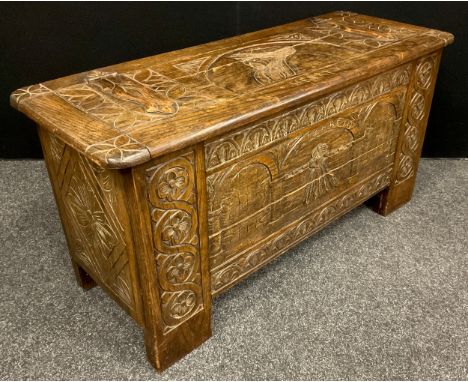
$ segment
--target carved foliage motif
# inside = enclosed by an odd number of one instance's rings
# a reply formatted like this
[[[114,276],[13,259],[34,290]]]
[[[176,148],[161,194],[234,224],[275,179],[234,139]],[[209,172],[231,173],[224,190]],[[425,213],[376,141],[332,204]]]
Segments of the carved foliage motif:
[[[114,163],[120,163],[131,160],[137,157],[144,157],[148,159],[150,158],[149,152],[146,147],[134,139],[125,134],[122,134],[108,140],[99,142],[88,146],[85,152],[88,154],[101,157],[110,167]]]
[[[51,161],[50,166],[55,178],[55,182],[68,217],[68,223],[67,230],[69,237],[71,256],[81,262],[96,281],[106,285],[116,296],[131,311],[135,309],[131,289],[128,257],[124,240],[122,236],[123,228],[115,212],[115,203],[113,178],[109,172],[92,164],[84,157],[71,149],[55,137],[48,135],[50,157]]]
[[[11,94],[12,99],[18,104],[24,99],[27,98],[33,97],[46,94],[51,92],[52,91],[42,84],[37,84],[39,85],[34,85],[27,87],[18,89]]]
[[[400,86],[406,85],[409,81],[411,65],[406,65],[350,87],[302,107],[254,126],[229,134],[206,145],[206,168],[211,169],[238,158],[248,153],[283,139],[295,131],[321,121],[345,110],[365,102],[373,98],[384,94]]]
[[[332,17],[328,18],[321,16],[310,19],[312,26],[310,29],[316,31],[321,31],[328,36],[332,36],[343,44],[355,48],[365,48],[374,49],[386,46],[401,40],[416,35],[415,30],[404,26],[396,26],[377,22],[373,22],[356,14],[347,12],[341,14],[340,17]]]
[[[194,171],[194,156],[193,151],[183,155],[159,164],[146,170],[147,189],[152,223],[153,239],[160,293],[162,305],[161,309],[164,326],[164,333],[169,332],[203,308],[198,230],[197,199]]]
[[[390,170],[373,178],[353,187],[349,192],[334,199],[327,203],[318,210],[309,215],[301,221],[292,225],[287,228],[286,232],[272,238],[267,239],[266,242],[261,244],[260,249],[247,251],[239,256],[230,264],[213,273],[211,282],[212,286],[212,293],[216,294],[243,276],[253,271],[258,268],[263,264],[276,257],[292,246],[320,229],[331,221],[365,200],[386,186],[390,183]]]
[[[434,72],[436,65],[436,55],[421,58],[417,63],[415,71],[415,79],[411,95],[407,119],[404,126],[404,132],[396,179],[398,184],[415,175],[417,158],[422,142],[424,131],[424,125],[426,117],[426,110],[428,110],[429,94],[429,89],[431,86]]]

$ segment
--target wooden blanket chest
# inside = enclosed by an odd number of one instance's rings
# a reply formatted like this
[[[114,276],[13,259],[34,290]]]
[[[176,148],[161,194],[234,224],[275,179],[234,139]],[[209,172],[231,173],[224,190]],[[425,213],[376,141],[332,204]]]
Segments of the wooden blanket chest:
[[[137,60],[22,88],[11,94],[11,105],[37,122],[44,155],[67,240],[72,264],[79,284],[87,290],[97,284],[109,293],[144,329],[148,358],[158,370],[165,369],[211,336],[211,299],[354,207],[369,199],[377,212],[386,215],[411,199],[442,49],[453,41],[452,34],[347,12],[336,12],[212,43]]]

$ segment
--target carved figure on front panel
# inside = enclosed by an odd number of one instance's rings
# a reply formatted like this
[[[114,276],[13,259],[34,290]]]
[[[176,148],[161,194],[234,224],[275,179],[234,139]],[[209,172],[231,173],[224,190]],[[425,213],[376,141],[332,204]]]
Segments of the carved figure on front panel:
[[[326,143],[319,143],[312,151],[310,160],[308,164],[311,179],[313,179],[312,183],[309,186],[307,191],[305,203],[308,204],[313,200],[317,199],[331,190],[338,185],[338,181],[333,173],[329,172],[328,157],[332,154],[329,145]]]

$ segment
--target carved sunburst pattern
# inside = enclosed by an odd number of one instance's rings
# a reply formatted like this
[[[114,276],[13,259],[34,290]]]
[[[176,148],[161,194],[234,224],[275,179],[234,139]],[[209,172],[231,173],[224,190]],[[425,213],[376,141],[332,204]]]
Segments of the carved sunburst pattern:
[[[70,250],[72,257],[81,263],[89,274],[99,283],[106,285],[123,304],[127,306],[130,311],[134,311],[135,307],[132,295],[128,259],[124,241],[122,237],[123,228],[116,215],[114,207],[115,201],[113,194],[115,192],[109,171],[98,167],[76,152],[55,137],[47,135],[49,144],[45,146],[49,154],[56,186],[59,190],[58,194],[61,199],[68,217],[65,229],[69,238]]]
[[[104,212],[100,207],[96,196],[91,189],[89,184],[82,183],[74,176],[70,183],[69,191],[66,200],[68,201],[67,206],[77,223],[78,229],[82,231],[83,236],[87,238],[92,242],[94,247],[100,252],[107,254],[115,244],[115,237],[109,224],[106,216]]]

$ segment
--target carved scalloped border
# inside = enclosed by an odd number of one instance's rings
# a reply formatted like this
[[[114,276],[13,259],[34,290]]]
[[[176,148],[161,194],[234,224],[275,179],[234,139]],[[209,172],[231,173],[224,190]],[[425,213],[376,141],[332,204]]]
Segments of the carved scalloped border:
[[[356,85],[351,86],[299,108],[280,116],[230,134],[206,144],[205,149],[205,165],[208,170],[215,169],[223,164],[231,162],[249,153],[283,139],[293,132],[333,116],[343,111],[356,106],[376,97],[380,96],[409,83],[411,64],[406,65],[364,81]]]

